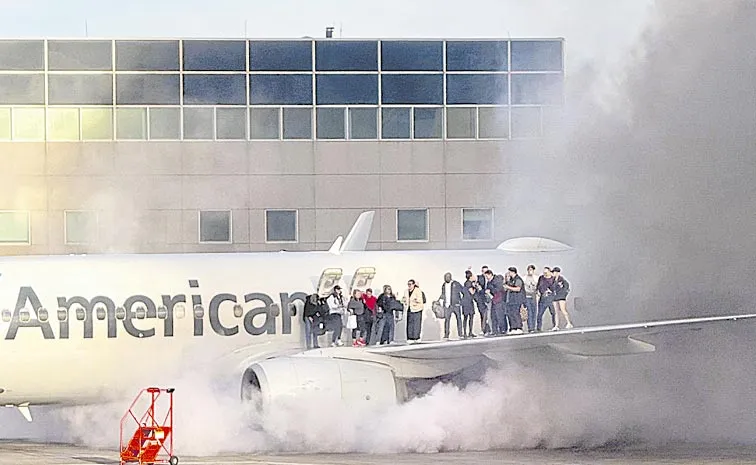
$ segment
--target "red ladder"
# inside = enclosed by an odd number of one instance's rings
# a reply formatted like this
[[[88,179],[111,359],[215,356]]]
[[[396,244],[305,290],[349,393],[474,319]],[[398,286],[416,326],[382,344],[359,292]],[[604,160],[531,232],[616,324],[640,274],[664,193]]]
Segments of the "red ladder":
[[[140,391],[120,421],[120,464],[135,463],[141,465],[166,463],[172,465],[178,465],[178,457],[174,456],[173,449],[173,388],[164,389],[151,387]],[[146,410],[138,417],[134,411],[137,405],[145,396],[148,396],[149,404]],[[134,431],[130,438],[126,443],[124,432]],[[137,430],[133,429],[135,424]],[[162,422],[158,421],[162,417]]]

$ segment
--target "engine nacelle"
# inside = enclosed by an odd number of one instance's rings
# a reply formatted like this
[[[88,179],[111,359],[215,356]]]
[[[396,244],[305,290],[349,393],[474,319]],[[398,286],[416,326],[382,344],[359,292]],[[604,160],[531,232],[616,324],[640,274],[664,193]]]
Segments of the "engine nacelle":
[[[395,404],[406,398],[406,390],[401,382],[397,381],[390,367],[375,363],[322,357],[300,357],[295,356],[269,359],[254,364],[245,370],[242,382],[242,400],[252,400],[256,393],[260,397],[263,407],[279,400],[342,401],[356,406],[361,405],[378,406]]]

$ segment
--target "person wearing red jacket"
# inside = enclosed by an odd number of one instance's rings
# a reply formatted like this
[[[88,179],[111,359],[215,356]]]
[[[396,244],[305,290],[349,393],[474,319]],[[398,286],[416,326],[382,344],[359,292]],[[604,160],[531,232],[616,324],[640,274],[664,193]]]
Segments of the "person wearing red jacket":
[[[377,297],[373,295],[372,289],[369,288],[365,290],[362,296],[363,302],[368,311],[365,314],[365,332],[367,340],[366,343],[370,344],[370,339],[372,335],[373,324],[374,324],[376,318],[377,304]]]

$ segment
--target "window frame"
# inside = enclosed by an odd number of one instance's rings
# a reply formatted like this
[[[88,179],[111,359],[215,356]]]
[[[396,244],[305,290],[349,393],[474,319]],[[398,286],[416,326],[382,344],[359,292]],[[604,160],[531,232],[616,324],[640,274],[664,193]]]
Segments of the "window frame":
[[[0,240],[0,246],[32,246],[32,237],[31,216],[31,212],[27,210],[0,210],[0,214],[7,213],[22,213],[26,215],[27,229],[27,236],[28,238],[26,242],[14,241],[4,241]]]
[[[264,209],[263,233],[265,238],[265,244],[292,244],[299,243],[300,238],[299,233],[299,209],[275,208],[277,209]],[[281,240],[269,240],[267,224],[268,224],[268,212],[294,212],[295,218],[295,240],[291,241]]]
[[[492,241],[494,238],[494,213],[495,209],[492,207],[461,207],[460,210],[460,228],[461,240],[464,242],[481,242]],[[469,211],[471,210],[484,210],[490,212],[490,226],[489,230],[490,232],[489,237],[485,238],[471,239],[465,238],[464,227],[465,215],[465,211]]]
[[[96,244],[99,240],[99,213],[95,210],[85,210],[78,209],[74,210],[64,210],[64,219],[63,223],[64,235],[64,244],[68,246],[76,246],[89,245]],[[89,213],[94,215],[94,223],[95,227],[94,232],[94,237],[92,241],[88,242],[70,242],[68,236],[68,223],[67,221],[69,213]]]
[[[233,211],[230,209],[207,209],[205,210],[198,210],[197,215],[198,234],[197,238],[199,244],[233,244]],[[218,212],[228,213],[229,217],[229,226],[228,231],[229,241],[202,241],[202,224],[201,220],[203,211],[205,213],[220,213]]]
[[[430,242],[430,227],[429,208],[397,208],[395,211],[395,223],[396,241],[402,243],[426,243]],[[400,239],[399,234],[399,211],[421,211],[425,212],[425,239]]]

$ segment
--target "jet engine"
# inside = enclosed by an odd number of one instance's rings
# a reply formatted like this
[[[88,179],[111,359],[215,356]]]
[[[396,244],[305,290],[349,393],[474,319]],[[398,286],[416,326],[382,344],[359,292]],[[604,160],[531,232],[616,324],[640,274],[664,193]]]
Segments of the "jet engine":
[[[304,357],[293,356],[274,358],[255,363],[246,369],[243,376],[241,391],[242,399],[246,401],[259,400],[264,408],[278,401],[331,402],[340,401],[356,407],[393,405],[406,399],[406,389],[403,382],[396,378],[391,368],[380,363],[321,357]]]

